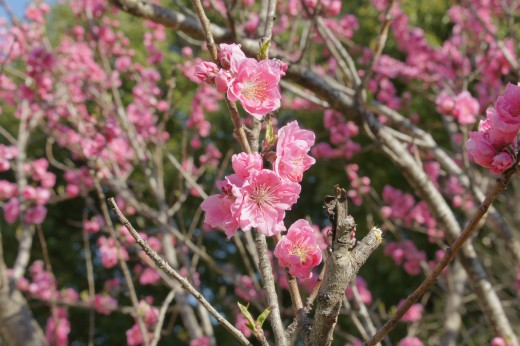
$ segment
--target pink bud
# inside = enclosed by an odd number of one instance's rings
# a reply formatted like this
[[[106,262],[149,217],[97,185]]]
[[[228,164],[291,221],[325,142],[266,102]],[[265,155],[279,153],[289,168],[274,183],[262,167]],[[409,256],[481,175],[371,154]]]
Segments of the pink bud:
[[[217,91],[222,93],[227,91],[231,81],[233,78],[230,72],[222,69],[216,74],[215,78],[215,82],[217,90]]]
[[[195,76],[203,82],[210,84],[216,83],[215,82],[215,77],[219,70],[217,65],[211,62],[209,62],[205,61],[200,63],[195,66]]]
[[[222,67],[227,70],[236,68],[236,65],[242,60],[246,58],[245,54],[244,54],[239,45],[235,44],[220,44],[219,59]]]

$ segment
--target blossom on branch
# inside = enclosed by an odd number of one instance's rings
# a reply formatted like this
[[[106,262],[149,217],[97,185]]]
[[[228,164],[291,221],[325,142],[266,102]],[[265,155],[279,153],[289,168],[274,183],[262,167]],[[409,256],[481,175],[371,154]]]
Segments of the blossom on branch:
[[[489,108],[486,113],[486,119],[480,122],[477,132],[471,132],[469,140],[466,145],[468,157],[483,167],[490,168],[492,173],[499,174],[512,166],[516,160],[516,153],[518,141],[517,136],[520,129],[520,86],[509,83],[506,88],[503,96],[499,96],[495,104],[495,109]]]
[[[195,72],[195,76],[203,82],[210,84],[216,83],[216,89],[220,92],[226,92],[229,100],[233,102],[240,101],[245,110],[250,114],[260,119],[265,115],[278,109],[281,103],[281,95],[279,87],[280,78],[285,75],[287,65],[281,61],[276,59],[269,59],[258,61],[254,59],[246,57],[238,44],[220,44],[219,61],[222,68],[219,71],[217,65],[211,62],[202,62],[196,65]]]
[[[239,227],[246,231],[255,228],[267,236],[278,234],[286,229],[283,223],[285,211],[289,210],[299,197],[301,190],[300,182],[304,173],[316,160],[307,154],[314,143],[315,137],[314,133],[300,128],[297,122],[293,121],[280,129],[278,133],[277,155],[274,170],[264,169],[262,156],[258,153],[247,154],[243,152],[232,156],[232,166],[235,173],[226,177],[224,181],[216,182],[222,193],[208,197],[202,202],[201,207],[205,212],[204,223],[214,228],[220,228],[224,230],[228,238],[234,235]]]
[[[290,210],[299,197],[301,187],[298,183],[284,182],[275,172],[265,169],[252,172],[242,187],[241,192],[232,208],[238,217],[239,223],[241,228],[246,231],[254,227],[267,236],[271,236],[279,233],[285,230],[283,223],[286,210]]]
[[[275,69],[268,60],[263,60],[259,62],[254,59],[245,59],[239,64],[237,74],[231,82],[227,92],[228,99],[233,102],[240,101],[246,111],[260,120],[264,115],[274,111],[280,107],[281,96],[278,84],[280,80],[280,70]]]
[[[276,149],[277,157],[274,166],[274,170],[282,179],[294,182],[301,182],[304,172],[317,161],[307,154],[315,142],[315,136],[312,131],[301,129],[295,120],[280,129],[278,133],[278,140]]]
[[[309,279],[312,275],[311,269],[321,263],[322,258],[322,254],[316,239],[314,231],[308,221],[301,219],[293,223],[289,229],[286,236],[282,238],[275,248],[274,255],[278,258],[280,266],[289,267],[289,273],[295,277],[302,279]]]

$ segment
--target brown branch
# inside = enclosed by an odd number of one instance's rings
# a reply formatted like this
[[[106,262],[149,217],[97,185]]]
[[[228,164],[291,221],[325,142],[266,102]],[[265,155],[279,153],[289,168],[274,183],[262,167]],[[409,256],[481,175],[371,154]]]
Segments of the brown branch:
[[[123,273],[128,290],[131,302],[134,309],[134,313],[138,326],[143,338],[143,345],[150,345],[149,335],[142,315],[139,311],[139,303],[131,274],[127,264],[121,252],[122,247],[111,219],[106,204],[102,203],[105,198],[105,196],[103,192],[99,181],[95,175],[95,174],[90,173],[93,178],[98,197],[101,202],[101,206],[103,216],[105,223],[108,227],[110,235],[114,240],[116,247],[116,254],[119,265]]]
[[[251,344],[244,335],[223,317],[189,282],[186,278],[183,277],[176,271],[144,241],[119,209],[114,198],[110,198],[107,200],[110,207],[111,207],[121,223],[126,227],[134,238],[137,244],[141,247],[148,257],[152,259],[159,269],[165,273],[171,278],[175,280],[188,292],[203,305],[214,318],[227,330],[243,345],[251,345]]]
[[[274,282],[274,278],[272,274],[272,268],[269,257],[266,236],[256,230],[256,237],[255,241],[259,259],[259,267],[261,276],[264,284],[264,288],[266,292],[268,305],[272,308],[271,312],[268,317],[272,327],[275,339],[275,345],[279,346],[283,346],[287,344],[285,333],[281,319],[279,304]]]
[[[143,0],[108,0],[116,7],[134,16],[150,20],[176,30],[181,31],[195,39],[204,40],[205,36],[202,28],[197,19],[168,9],[164,7],[150,3],[149,1]],[[230,38],[230,33],[225,29],[215,26],[211,26],[212,31],[217,38],[221,41]]]
[[[262,46],[268,42],[272,40],[272,29],[273,29],[276,12],[277,0],[267,0],[268,5],[267,6],[267,10],[266,14],[264,30],[262,39],[260,41],[260,46]],[[269,54],[269,47],[265,52],[265,58],[268,58]]]
[[[372,76],[374,68],[378,61],[386,44],[388,33],[392,19],[391,12],[393,5],[393,0],[390,0],[387,6],[386,10],[384,14],[384,18],[379,34],[377,38],[376,44],[372,58],[363,78],[362,81],[357,90],[359,96],[361,93],[366,86]]]
[[[388,132],[386,127],[380,123],[374,115],[361,109],[357,109],[365,120],[370,133],[378,142],[383,150],[403,173],[418,195],[426,202],[435,218],[445,227],[448,240],[452,242],[461,235],[461,228],[453,212],[445,200],[421,167],[405,146],[397,140]],[[510,336],[511,340],[516,340],[511,326],[498,295],[492,286],[483,265],[479,259],[471,242],[467,242],[462,245],[460,257],[462,263],[468,275],[469,281],[478,297],[478,301],[489,325],[497,335]]]
[[[374,228],[351,250],[355,242],[354,238],[355,226],[354,219],[348,213],[346,190],[335,186],[335,196],[326,196],[324,207],[331,221],[333,240],[330,253],[327,259],[327,269],[317,297],[317,307],[310,337],[305,340],[305,345],[322,345],[327,346],[332,343],[333,333],[344,297],[346,288],[354,282],[357,273],[368,257],[379,245],[382,241],[382,234],[381,230]]]
[[[444,346],[457,346],[457,338],[462,322],[460,312],[465,285],[467,281],[467,276],[461,264],[456,260],[449,273],[448,278],[448,286],[446,307],[444,312],[445,320],[442,328],[443,332],[440,339],[440,344]]]
[[[476,213],[466,226],[464,230],[451,246],[447,248],[443,257],[433,270],[415,291],[410,295],[406,299],[391,319],[368,341],[368,345],[373,346],[379,342],[392,330],[393,330],[402,317],[408,310],[437,280],[444,269],[453,259],[461,248],[478,228],[478,224],[487,211],[490,205],[507,186],[509,183],[513,174],[515,173],[515,169],[510,169],[501,175],[497,180],[495,184],[488,193],[485,199],[478,209]],[[512,332],[509,335],[502,332],[501,336],[516,343],[517,344],[516,338]]]

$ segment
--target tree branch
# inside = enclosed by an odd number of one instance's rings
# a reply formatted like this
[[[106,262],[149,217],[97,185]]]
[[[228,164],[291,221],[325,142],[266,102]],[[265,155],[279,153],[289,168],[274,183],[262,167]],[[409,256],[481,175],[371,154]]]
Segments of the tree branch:
[[[165,273],[171,278],[175,280],[188,292],[203,305],[214,318],[227,330],[243,345],[252,345],[242,333],[241,331],[237,329],[220,314],[189,282],[186,278],[183,277],[176,271],[148,245],[146,241],[144,241],[119,209],[114,198],[110,198],[107,200],[110,207],[111,207],[121,223],[127,228],[136,241],[137,244],[141,247],[148,257],[152,259],[159,269]]]
[[[385,335],[389,333],[397,324],[402,317],[408,310],[436,281],[444,269],[457,254],[462,247],[478,228],[478,224],[487,211],[491,204],[502,191],[506,188],[510,181],[512,176],[515,172],[514,168],[502,174],[497,180],[495,184],[488,193],[483,203],[481,204],[476,213],[466,226],[464,230],[451,246],[447,248],[443,257],[433,270],[415,291],[409,296],[406,299],[391,319],[368,341],[368,345],[372,346],[383,339]],[[499,335],[518,346],[517,338],[512,331],[508,332],[502,321],[495,321],[503,328],[499,331]]]
[[[310,337],[305,340],[306,345],[330,345],[333,338],[333,332],[345,293],[345,289],[354,282],[357,273],[361,266],[382,241],[382,234],[381,230],[374,228],[362,239],[352,251],[349,250],[355,245],[355,221],[348,213],[346,190],[335,186],[335,196],[326,196],[324,206],[332,224],[332,239],[331,252],[327,260],[327,269],[317,297],[317,307]]]

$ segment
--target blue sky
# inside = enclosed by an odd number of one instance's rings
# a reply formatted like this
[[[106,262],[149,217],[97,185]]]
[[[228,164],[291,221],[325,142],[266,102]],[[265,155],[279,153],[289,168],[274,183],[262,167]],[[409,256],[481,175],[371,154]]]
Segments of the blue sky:
[[[27,5],[32,1],[29,0],[6,0],[7,3],[11,8],[17,17],[22,18],[23,16],[24,10]],[[6,17],[5,9],[2,6],[0,9],[0,17]],[[47,3],[52,3],[56,1],[52,1],[46,0]]]

